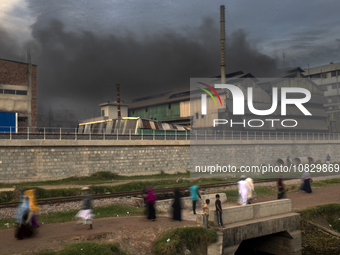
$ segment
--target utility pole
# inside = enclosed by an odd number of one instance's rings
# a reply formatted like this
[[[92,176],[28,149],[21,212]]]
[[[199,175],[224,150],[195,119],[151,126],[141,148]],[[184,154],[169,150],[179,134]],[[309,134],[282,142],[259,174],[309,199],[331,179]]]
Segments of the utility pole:
[[[118,117],[120,120],[121,116],[120,101],[120,84],[118,83],[116,84],[117,92],[117,105]]]
[[[222,5],[220,7],[220,38],[221,56],[221,84],[225,84],[225,45],[225,7],[226,6]]]
[[[283,57],[284,69],[286,67],[285,64],[285,54],[283,52]]]

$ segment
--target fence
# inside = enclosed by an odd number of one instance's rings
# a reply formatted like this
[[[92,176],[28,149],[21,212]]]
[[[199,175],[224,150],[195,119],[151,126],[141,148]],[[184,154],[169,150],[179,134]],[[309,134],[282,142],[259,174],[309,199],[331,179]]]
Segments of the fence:
[[[291,132],[245,131],[223,131],[219,130],[215,131],[206,131],[202,130],[190,131],[168,130],[158,130],[142,129],[138,130],[134,129],[114,130],[113,133],[108,133],[93,129],[89,132],[85,134],[80,132],[77,128],[69,128],[29,127],[27,128],[8,128],[8,132],[4,132],[0,133],[0,139],[18,140],[19,139],[34,140],[38,139],[43,140],[340,140],[340,133],[322,133],[300,132]]]

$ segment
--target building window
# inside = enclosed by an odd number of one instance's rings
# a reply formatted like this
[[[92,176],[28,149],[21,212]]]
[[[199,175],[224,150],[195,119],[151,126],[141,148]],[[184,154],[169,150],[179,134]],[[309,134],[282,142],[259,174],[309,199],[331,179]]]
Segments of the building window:
[[[332,84],[332,89],[337,89],[337,84],[335,83],[336,84]]]
[[[132,110],[132,114],[134,114],[134,110]]]
[[[3,89],[0,89],[0,94],[3,94]]]
[[[336,71],[332,71],[331,73],[331,77],[335,77],[336,75]]]
[[[15,90],[12,90],[4,89],[4,94],[15,94]]]
[[[148,108],[145,108],[145,112],[148,112]]]
[[[340,76],[340,70],[337,71],[338,76]]]
[[[204,115],[201,115],[201,118],[204,118]]]
[[[27,95],[27,91],[17,90],[16,91],[16,95]]]
[[[169,104],[168,107],[168,109],[171,109],[171,104]]]
[[[321,74],[322,78],[327,78],[327,73],[323,73]]]
[[[105,116],[105,112],[106,111],[102,110],[102,116]]]
[[[198,113],[196,113],[196,119],[198,119]]]

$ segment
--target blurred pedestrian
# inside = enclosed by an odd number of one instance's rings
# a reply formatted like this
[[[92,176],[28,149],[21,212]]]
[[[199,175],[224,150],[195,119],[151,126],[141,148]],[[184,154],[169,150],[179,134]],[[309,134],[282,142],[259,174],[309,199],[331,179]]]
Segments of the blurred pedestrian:
[[[289,168],[292,164],[292,161],[288,155],[286,161],[287,161],[287,165]]]
[[[151,220],[156,221],[156,214],[155,207],[156,199],[156,195],[152,188],[153,187],[150,187],[146,188],[146,190],[147,194],[146,195],[146,203],[148,206],[148,215],[147,219]]]
[[[222,217],[223,213],[222,212],[222,208],[220,199],[220,195],[218,194],[216,194],[216,199],[215,204],[217,217],[218,225],[221,227],[223,227],[223,221]]]
[[[241,179],[238,183],[239,195],[239,204],[244,205],[248,204],[247,203],[248,197],[248,186],[246,181],[245,180],[245,176],[243,175],[242,174]]]
[[[284,197],[285,195],[285,190],[283,182],[282,174],[280,174],[277,182],[278,194],[277,198],[280,199]]]
[[[189,188],[191,201],[192,201],[193,214],[196,215],[196,208],[197,200],[200,199],[201,201],[201,197],[199,193],[199,187],[198,185],[194,185]]]
[[[206,203],[203,208],[203,219],[204,227],[209,228],[210,228],[209,223],[209,208],[210,200],[208,199],[206,199]]]
[[[29,213],[28,218],[31,219],[32,227],[39,227],[40,223],[39,225],[38,217],[37,213],[38,213],[40,209],[37,203],[35,195],[35,190],[34,189],[30,190],[26,190],[23,194],[29,198]]]
[[[253,200],[254,192],[254,187],[252,178],[249,177],[245,180],[247,184],[247,204],[251,204],[252,198]]]
[[[329,168],[330,162],[331,160],[331,156],[330,158],[329,153],[326,158],[326,163],[328,166],[328,170]]]
[[[92,202],[92,196],[90,193],[90,188],[88,187],[84,187],[83,189],[82,187],[82,192],[84,195],[82,202],[83,202],[82,209],[77,213],[78,214],[74,217],[82,219],[84,225],[90,224],[89,228],[87,228],[87,230],[91,230],[93,229],[92,222],[93,211]]]
[[[312,193],[311,184],[310,184],[312,180],[311,177],[310,173],[306,171],[302,174],[302,177],[301,178],[302,184],[300,188],[302,190],[306,191],[308,193]]]
[[[181,195],[179,189],[176,189],[174,195],[174,202],[172,206],[173,208],[173,220],[181,221]]]
[[[33,236],[34,232],[34,231],[28,218],[29,212],[29,198],[26,196],[21,196],[21,201],[18,207],[16,215],[15,220],[17,224],[17,228],[15,232],[15,238],[19,239],[20,240],[24,238]]]

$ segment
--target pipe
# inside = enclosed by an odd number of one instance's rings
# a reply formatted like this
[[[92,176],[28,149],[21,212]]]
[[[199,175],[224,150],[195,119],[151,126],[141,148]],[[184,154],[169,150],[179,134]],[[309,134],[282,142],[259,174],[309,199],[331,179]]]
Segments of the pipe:
[[[225,84],[225,7],[226,6],[222,5],[220,7],[220,38],[221,56],[221,84]]]

